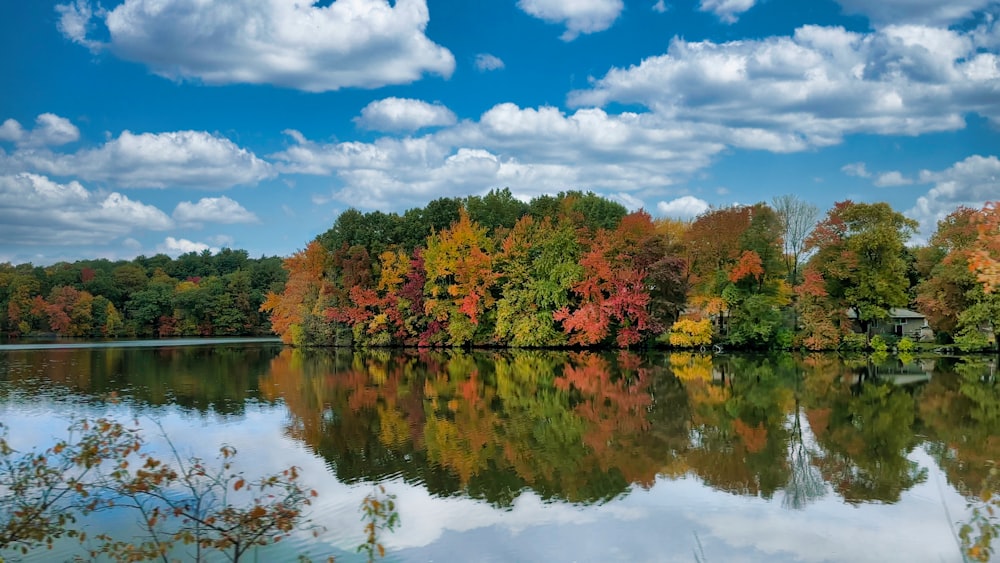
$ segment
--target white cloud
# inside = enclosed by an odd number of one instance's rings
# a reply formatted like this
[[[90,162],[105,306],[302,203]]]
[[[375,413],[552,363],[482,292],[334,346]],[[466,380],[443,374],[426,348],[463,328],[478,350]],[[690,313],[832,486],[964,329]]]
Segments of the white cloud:
[[[662,201],[657,204],[657,209],[661,215],[674,218],[685,219],[691,219],[703,213],[709,209],[709,204],[703,200],[690,195],[686,195],[672,200],[668,202]]]
[[[158,208],[135,201],[117,192],[102,194],[89,191],[76,181],[60,184],[42,175],[24,173],[0,176],[0,239],[9,245],[72,245],[105,244],[115,238],[140,229],[163,230],[173,227],[173,222]]]
[[[507,103],[492,107],[476,121],[469,120],[419,137],[382,137],[370,143],[348,142],[324,144],[307,140],[299,132],[287,132],[295,144],[272,156],[281,172],[339,176],[341,185],[331,196],[317,195],[318,201],[335,200],[362,207],[397,208],[425,202],[429,198],[481,192],[499,186],[508,186],[517,196],[526,197],[575,188],[630,195],[640,201],[703,168],[726,147],[713,138],[711,128],[697,128],[665,120],[656,115],[628,113],[610,115],[600,109],[582,109],[568,115],[553,107],[523,108]]]
[[[6,119],[0,126],[0,141],[7,141],[16,142],[20,140],[25,136],[25,132],[19,122],[13,119]]]
[[[246,209],[237,202],[227,197],[223,196],[215,198],[202,198],[196,203],[185,201],[179,202],[173,213],[173,218],[180,223],[190,224],[217,223],[225,224],[252,223],[259,221],[256,215]]]
[[[355,122],[366,129],[382,131],[414,131],[426,127],[445,126],[454,124],[457,120],[455,114],[445,106],[438,103],[432,104],[420,100],[404,98],[389,97],[384,99],[373,101],[363,108],[359,117],[355,118]]]
[[[398,0],[391,4],[383,0],[337,0],[326,6],[316,6],[313,1],[246,0],[241,2],[208,2],[201,0],[127,0],[110,11],[92,10],[88,1],[78,0],[73,4],[59,5],[59,29],[67,38],[93,49],[107,49],[120,58],[145,64],[156,74],[175,80],[198,79],[209,84],[251,83],[268,84],[314,92],[336,90],[347,87],[374,88],[390,84],[405,84],[419,79],[427,72],[449,77],[454,69],[454,57],[448,50],[432,42],[424,33],[430,17],[425,0]],[[107,27],[108,43],[102,43],[88,37],[93,18]]]
[[[474,63],[478,71],[483,72],[495,70],[499,70],[505,68],[504,62],[499,58],[491,54],[485,53],[481,53],[476,55]]]
[[[100,50],[102,46],[100,42],[87,39],[92,27],[91,21],[94,17],[95,13],[88,0],[77,0],[69,4],[57,5],[55,9],[61,17],[57,23],[57,29],[67,38],[95,52]],[[103,10],[98,9],[98,15],[104,15]]]
[[[924,195],[918,198],[915,206],[905,214],[921,222],[921,234],[928,236],[935,230],[937,222],[944,218],[960,205],[979,209],[987,201],[996,200],[1000,194],[1000,160],[995,156],[972,155],[943,171],[922,170],[919,177],[919,183],[931,183],[935,186]]]
[[[13,119],[6,119],[0,127],[0,141],[10,141],[20,146],[30,147],[55,146],[73,142],[79,139],[79,129],[67,119],[51,113],[44,113],[37,116],[34,129],[28,131],[23,128],[19,122]]]
[[[673,40],[666,54],[650,57],[629,68],[614,68],[592,83],[592,88],[570,93],[569,104],[579,107],[614,103],[640,104],[668,118],[719,128],[720,138],[732,146],[779,151],[791,151],[840,143],[845,135],[855,133],[909,135],[964,128],[964,115],[975,111],[1000,124],[1000,59],[992,53],[977,53],[971,37],[956,31],[916,26],[893,26],[868,34],[850,32],[838,27],[804,26],[792,36],[720,43]]]
[[[665,13],[669,10],[669,6],[665,2],[664,0],[657,0],[657,1],[652,8],[655,12],[660,13]]]
[[[739,15],[751,9],[755,4],[756,0],[701,0],[699,8],[702,11],[709,11],[715,13],[723,22],[730,23],[735,23],[738,19]]]
[[[564,41],[572,41],[581,34],[588,34],[602,31],[608,29],[619,16],[624,7],[622,0],[518,0],[518,7],[526,13],[549,23],[566,24],[566,29],[560,38]]]
[[[878,187],[891,187],[909,185],[913,183],[911,179],[904,177],[900,171],[890,171],[888,172],[880,173],[874,181],[873,184]]]
[[[608,198],[621,204],[627,208],[630,212],[638,210],[645,207],[644,201],[628,193],[622,192],[615,193],[611,193],[607,195]]]
[[[856,162],[844,165],[841,169],[841,171],[850,176],[865,178],[870,178],[872,175],[867,169],[865,162]]]
[[[161,253],[176,257],[182,254],[193,252],[200,253],[206,250],[216,254],[220,249],[216,247],[212,247],[205,243],[193,241],[183,238],[178,239],[174,237],[168,236],[163,243],[157,245],[156,250]]]
[[[897,23],[903,22],[945,26],[968,18],[980,10],[996,4],[996,0],[879,0],[875,1],[865,0],[837,0],[846,13],[864,15],[876,24]]]
[[[258,158],[251,152],[238,146],[228,139],[205,132],[191,131],[134,134],[125,130],[121,135],[94,149],[86,149],[70,154],[57,153],[47,150],[17,150],[7,158],[6,167],[39,172],[56,176],[71,176],[91,181],[100,181],[131,188],[181,186],[203,188],[225,188],[242,184],[253,184],[274,175],[270,164]]]

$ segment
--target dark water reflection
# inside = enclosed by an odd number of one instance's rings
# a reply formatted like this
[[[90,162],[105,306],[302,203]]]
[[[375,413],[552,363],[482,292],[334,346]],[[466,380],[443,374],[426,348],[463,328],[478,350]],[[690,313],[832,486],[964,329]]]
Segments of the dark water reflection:
[[[114,394],[129,398],[134,403],[147,406],[161,406],[174,405],[204,413],[208,411],[223,415],[237,415],[244,411],[247,401],[260,399],[258,383],[281,348],[272,344],[234,344],[218,346],[185,346],[137,347],[103,346],[91,348],[31,349],[0,352],[0,381],[5,383],[0,392],[16,390],[55,399],[95,400]]]
[[[782,510],[804,510],[824,498],[848,505],[896,504],[937,470],[961,496],[980,495],[988,474],[987,460],[1000,459],[1000,396],[994,358],[940,358],[906,362],[820,355],[718,356],[655,353],[390,351],[300,351],[265,345],[146,349],[107,348],[0,352],[0,398],[10,407],[43,396],[93,402],[113,392],[135,409],[174,405],[193,412],[240,418],[250,403],[285,409],[283,433],[321,457],[331,474],[346,485],[399,478],[438,497],[476,499],[507,510],[527,491],[546,501],[598,506],[664,481],[694,478],[706,488],[780,505]],[[921,449],[936,467],[919,462]]]
[[[398,474],[423,483],[436,494],[467,494],[504,507],[526,487],[546,498],[598,503],[626,492],[632,484],[649,487],[658,476],[696,475],[709,486],[736,494],[771,498],[780,492],[787,506],[799,507],[830,489],[848,503],[897,502],[903,492],[926,479],[927,471],[908,458],[924,442],[946,470],[950,482],[965,493],[981,490],[987,459],[996,459],[1000,422],[1000,393],[991,375],[992,359],[940,359],[905,365],[890,360],[876,365],[863,358],[845,360],[836,356],[725,356],[515,352],[471,354],[443,352],[320,355],[286,350],[273,360],[269,374],[260,381],[266,397],[284,400],[294,418],[288,431],[323,456],[342,481],[371,480]]]

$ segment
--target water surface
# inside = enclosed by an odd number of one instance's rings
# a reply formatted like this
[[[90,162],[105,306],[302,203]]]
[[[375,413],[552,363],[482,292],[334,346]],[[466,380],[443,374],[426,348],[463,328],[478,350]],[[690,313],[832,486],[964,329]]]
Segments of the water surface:
[[[967,503],[989,486],[986,460],[1000,459],[1000,398],[992,359],[939,359],[905,363],[821,355],[801,357],[634,353],[395,351],[295,351],[270,342],[224,342],[195,346],[120,346],[0,349],[0,418],[11,428],[10,441],[23,449],[53,442],[72,416],[138,417],[153,448],[167,448],[157,424],[182,453],[211,458],[223,442],[237,447],[240,465],[250,474],[273,473],[293,464],[303,468],[303,480],[321,494],[310,516],[327,530],[317,538],[304,534],[259,557],[290,558],[296,553],[351,562],[362,537],[359,503],[379,482],[397,496],[402,524],[385,542],[392,561],[962,561],[954,530],[970,516]],[[93,527],[127,527],[129,523],[105,518],[92,521]],[[73,546],[61,546],[56,556],[71,557]]]

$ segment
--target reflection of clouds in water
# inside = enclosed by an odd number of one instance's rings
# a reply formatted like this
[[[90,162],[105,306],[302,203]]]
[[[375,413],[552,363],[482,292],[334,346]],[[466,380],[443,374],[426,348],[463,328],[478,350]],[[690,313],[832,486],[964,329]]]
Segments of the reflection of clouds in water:
[[[766,557],[770,561],[780,560],[813,562],[828,561],[962,561],[961,552],[951,529],[944,507],[945,503],[953,521],[966,515],[965,500],[950,487],[942,485],[947,479],[926,453],[918,449],[909,458],[930,471],[927,481],[904,493],[901,501],[895,504],[867,504],[857,507],[845,504],[838,497],[831,495],[808,506],[806,510],[776,510],[776,504],[756,500],[734,499],[730,510],[706,512],[692,511],[690,517],[706,528],[711,536],[701,538],[711,559],[711,547],[721,543],[742,552],[756,551],[757,556],[746,559],[753,561]],[[733,561],[727,554],[726,561]]]
[[[508,510],[469,498],[432,496],[423,486],[396,479],[385,483],[387,491],[397,496],[402,525],[383,541],[396,561],[452,560],[475,561],[692,561],[700,540],[708,561],[961,561],[961,557],[942,505],[944,501],[956,522],[966,516],[965,504],[927,454],[917,449],[910,458],[931,471],[926,482],[905,493],[899,504],[850,506],[831,494],[799,510],[782,509],[779,495],[770,501],[709,490],[696,478],[660,479],[648,490],[633,486],[629,493],[609,502],[591,506],[545,501],[532,491],[523,491]],[[221,443],[238,448],[237,464],[250,476],[278,472],[293,464],[302,468],[302,482],[320,492],[309,512],[314,522],[327,528],[317,541],[303,534],[288,546],[321,555],[317,548],[337,550],[338,560],[352,560],[355,547],[363,541],[360,502],[374,488],[369,484],[346,485],[336,480],[322,459],[283,434],[288,417],[285,408],[251,404],[241,419],[219,419],[165,407],[136,413],[130,406],[104,407],[42,403],[24,407],[0,406],[0,417],[10,428],[11,442],[17,447],[45,444],[65,435],[65,425],[73,413],[92,417],[109,414],[125,422],[138,414],[149,446],[163,457],[168,449],[154,422],[143,413],[152,411],[166,434],[178,444],[180,454],[214,460]]]

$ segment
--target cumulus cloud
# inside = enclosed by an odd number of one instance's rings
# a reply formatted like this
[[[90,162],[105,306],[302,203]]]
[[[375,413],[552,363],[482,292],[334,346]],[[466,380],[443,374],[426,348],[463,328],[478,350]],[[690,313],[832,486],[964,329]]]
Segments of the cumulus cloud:
[[[17,145],[27,147],[56,146],[65,144],[79,140],[79,129],[67,119],[51,113],[44,113],[37,116],[34,128],[29,131],[24,129],[20,123],[13,119],[7,119],[0,126],[0,141],[8,141],[13,142]]]
[[[497,186],[507,186],[521,198],[573,188],[601,190],[607,193],[628,193],[638,199],[648,197],[641,192],[660,190],[706,166],[725,146],[711,137],[711,130],[668,121],[651,113],[611,115],[600,109],[581,109],[569,115],[554,107],[524,108],[506,102],[489,109],[476,121],[468,120],[420,137],[382,137],[370,143],[354,142],[320,143],[309,140],[296,131],[287,132],[295,144],[271,157],[281,172],[338,176],[342,184],[331,198],[355,206],[397,208],[433,197],[481,192]]]
[[[876,1],[864,0],[837,0],[846,13],[864,15],[876,24],[897,23],[915,23],[931,25],[946,26],[963,20],[996,2],[996,0],[880,0]]]
[[[573,107],[602,106],[613,103],[640,104],[657,113],[674,119],[723,128],[724,140],[732,146],[750,148],[765,141],[760,132],[767,136],[766,150],[791,151],[840,143],[845,135],[855,133],[909,135],[963,128],[965,113],[977,112],[1000,124],[1000,59],[994,53],[978,52],[969,36],[958,31],[909,25],[888,27],[869,34],[850,32],[838,27],[803,26],[791,36],[717,43],[709,41],[691,42],[675,38],[665,54],[650,57],[629,68],[614,68],[593,82],[590,89],[571,92],[569,102]]]
[[[564,41],[572,41],[581,34],[588,34],[602,31],[608,29],[618,17],[624,8],[622,0],[519,0],[517,5],[524,12],[549,23],[565,24],[566,29],[560,38]]]
[[[173,218],[180,223],[199,225],[205,223],[235,224],[240,223],[253,223],[258,221],[256,215],[246,209],[237,202],[227,197],[223,196],[215,198],[202,198],[196,203],[185,201],[179,202],[173,213]]]
[[[208,250],[212,253],[218,253],[220,249],[201,242],[192,241],[184,238],[177,238],[169,236],[164,239],[163,243],[157,245],[156,250],[161,253],[176,257],[182,254],[193,252],[200,253]]]
[[[717,15],[723,22],[730,23],[735,23],[738,19],[739,15],[751,9],[755,4],[756,0],[701,0],[699,8],[702,11],[710,11]]]
[[[911,179],[904,177],[900,171],[890,171],[888,172],[880,173],[874,181],[874,185],[878,187],[891,187],[909,185],[913,183]]]
[[[455,114],[445,106],[439,103],[431,104],[420,100],[403,98],[390,97],[372,102],[362,109],[361,114],[355,121],[358,125],[367,129],[383,131],[413,131],[428,127],[453,125],[457,120]]]
[[[117,192],[106,194],[91,192],[75,181],[62,184],[38,174],[20,173],[22,174],[0,176],[0,240],[12,245],[73,245],[106,244],[112,239],[140,229],[164,230],[173,227],[171,219],[158,208],[135,201]]]
[[[944,218],[960,205],[979,209],[986,201],[997,200],[1000,183],[1000,160],[995,156],[972,155],[943,171],[922,170],[918,182],[935,185],[925,195],[918,198],[914,207],[907,211],[907,215],[917,220],[921,226],[921,233],[927,236],[935,230],[937,222]]]
[[[657,0],[657,1],[652,8],[655,12],[660,13],[666,13],[669,9],[668,5],[666,4],[664,0]]]
[[[476,55],[474,63],[478,71],[483,72],[503,69],[505,66],[504,62],[499,58],[491,54],[485,53],[481,53]]]
[[[200,131],[187,131],[135,134],[125,130],[119,137],[110,140],[100,147],[66,154],[43,150],[17,150],[7,158],[4,167],[37,172],[55,176],[71,176],[90,181],[106,182],[119,186],[135,188],[179,186],[202,188],[225,188],[242,184],[253,184],[274,175],[271,165],[226,138]]]
[[[657,209],[661,215],[673,218],[684,219],[691,219],[703,213],[709,209],[709,204],[703,200],[690,195],[686,195],[669,201],[662,201],[657,204]]]
[[[9,141],[16,142],[20,140],[24,137],[25,133],[19,122],[13,119],[6,119],[0,126],[0,141]]]
[[[841,169],[841,171],[850,176],[865,178],[870,178],[872,175],[867,169],[865,162],[856,162],[844,165]]]
[[[321,6],[312,1],[247,0],[242,2],[205,2],[201,0],[128,0],[109,11],[93,9],[87,0],[56,6],[60,16],[58,28],[66,37],[93,50],[104,48],[120,58],[145,64],[156,74],[173,80],[197,79],[209,84],[251,83],[268,84],[314,92],[329,91],[349,87],[369,88],[414,82],[428,72],[450,77],[456,63],[450,51],[432,42],[424,33],[430,17],[425,0],[340,0]],[[103,43],[89,37],[95,21],[107,28],[108,41]]]

